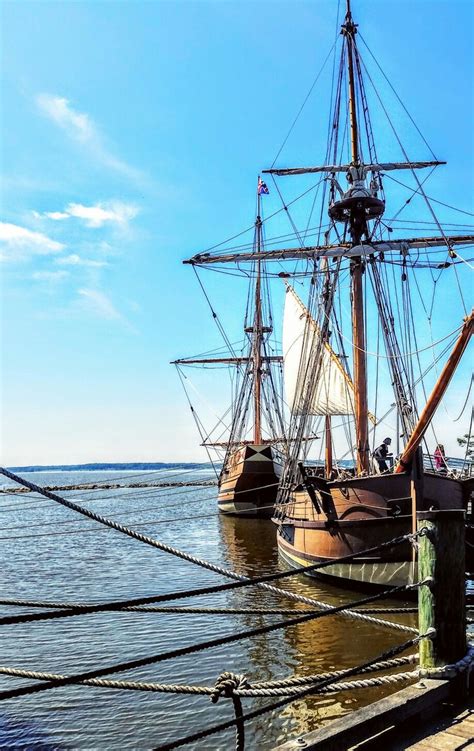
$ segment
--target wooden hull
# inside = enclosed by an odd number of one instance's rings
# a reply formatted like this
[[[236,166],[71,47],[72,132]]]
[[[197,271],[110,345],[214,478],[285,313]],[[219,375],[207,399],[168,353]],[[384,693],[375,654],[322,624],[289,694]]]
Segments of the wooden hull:
[[[280,466],[277,461],[272,447],[267,445],[247,445],[240,448],[231,455],[223,469],[219,481],[218,504],[220,512],[242,516],[254,516],[270,518],[273,516],[275,502],[277,494],[280,472]]]
[[[412,531],[410,476],[402,474],[391,474],[330,482],[326,484],[325,510],[318,513],[305,488],[296,490],[283,520],[279,520],[278,543],[280,556],[291,566],[298,567],[335,559],[354,553],[358,553]],[[314,575],[328,577],[345,585],[362,586],[394,587],[414,581],[417,573],[413,571],[411,546],[407,543],[361,559],[357,563],[335,564]],[[432,473],[424,473],[424,493],[426,508],[446,509],[466,508],[465,489],[461,481]]]

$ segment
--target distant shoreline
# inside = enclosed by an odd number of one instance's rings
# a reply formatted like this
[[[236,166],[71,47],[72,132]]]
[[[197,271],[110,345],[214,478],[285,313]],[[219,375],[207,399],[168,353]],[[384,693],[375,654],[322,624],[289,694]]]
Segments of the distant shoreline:
[[[124,471],[147,470],[180,469],[204,469],[213,467],[210,463],[188,462],[176,462],[172,463],[162,462],[148,463],[150,462],[135,462],[131,463],[95,463],[73,464],[12,466],[8,467],[10,471],[14,472],[71,471],[112,471],[117,470]]]

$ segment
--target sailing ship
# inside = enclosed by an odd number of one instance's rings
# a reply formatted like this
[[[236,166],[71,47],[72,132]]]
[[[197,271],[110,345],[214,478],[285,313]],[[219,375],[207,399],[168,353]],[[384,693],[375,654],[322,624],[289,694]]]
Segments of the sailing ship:
[[[358,30],[352,16],[350,0],[346,0],[346,14],[341,29],[340,60],[335,66],[325,163],[321,166],[264,169],[272,178],[316,175],[329,221],[316,227],[317,245],[307,245],[295,231],[299,246],[266,249],[262,257],[268,265],[271,261],[301,263],[310,283],[307,304],[303,304],[283,273],[287,285],[283,337],[286,396],[291,411],[288,432],[288,454],[281,480],[275,514],[279,553],[290,566],[304,566],[364,551],[412,530],[416,509],[466,509],[474,481],[460,473],[442,473],[423,463],[422,448],[427,448],[427,432],[472,336],[474,320],[464,301],[459,275],[470,267],[459,249],[474,243],[474,235],[440,223],[417,171],[434,169],[445,163],[438,160],[411,161],[382,102],[382,106],[405,160],[385,162],[378,159],[365,84],[365,67],[357,43]],[[413,574],[413,551],[408,543],[348,564],[335,564],[324,570],[324,575],[344,584],[394,586],[410,581]],[[430,331],[435,293],[427,304],[423,296],[425,283],[416,279],[427,268],[435,285],[446,272],[454,274],[465,316],[460,312],[457,330],[435,342]],[[376,434],[394,409],[398,436],[404,444],[390,471],[379,473],[373,458]],[[400,169],[414,181],[400,210],[387,219],[386,180]],[[406,222],[413,236],[394,239],[399,213],[418,195],[430,213],[430,225],[418,218]],[[254,260],[253,254],[239,249],[196,255],[188,263],[199,265],[233,263],[239,267]],[[335,458],[335,415],[346,434],[352,463]],[[310,462],[311,440],[320,427],[325,449],[324,462]],[[430,395],[426,392],[426,379],[449,353]],[[431,339],[424,348],[420,343],[423,310],[427,319],[426,328]],[[385,415],[379,416],[387,390],[393,389],[393,402]],[[422,361],[425,351],[433,352],[431,364]],[[376,385],[369,391],[369,375],[375,375]],[[382,364],[387,365],[388,376],[381,375]],[[369,398],[375,401],[372,415],[369,410]]]
[[[264,250],[262,211],[262,196],[268,194],[268,188],[259,175],[257,185],[257,213],[254,225],[254,235],[252,249],[252,263],[248,296],[250,301],[244,322],[244,350],[238,355],[225,335],[225,339],[230,351],[226,357],[184,358],[173,362],[177,366],[229,366],[237,369],[239,381],[231,407],[231,422],[226,440],[215,441],[209,434],[203,436],[202,444],[207,450],[224,451],[222,466],[218,475],[218,507],[221,512],[232,515],[272,518],[284,457],[287,452],[283,414],[281,379],[282,356],[275,353],[277,344],[270,342],[273,329],[269,291],[262,273]]]

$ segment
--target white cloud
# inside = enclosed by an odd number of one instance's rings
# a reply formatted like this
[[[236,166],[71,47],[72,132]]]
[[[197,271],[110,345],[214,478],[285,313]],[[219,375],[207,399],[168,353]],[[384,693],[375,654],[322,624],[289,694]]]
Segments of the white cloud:
[[[70,136],[82,142],[90,142],[96,139],[97,135],[95,127],[88,115],[84,113],[77,112],[71,107],[69,102],[66,98],[44,94],[40,94],[37,98],[37,102],[41,110],[60,127],[66,130]]]
[[[96,268],[103,267],[107,265],[107,261],[102,261],[84,258],[81,257],[77,254],[71,254],[71,255],[63,257],[56,259],[56,263],[61,265],[94,267]]]
[[[127,319],[115,306],[111,299],[104,293],[96,289],[82,288],[77,291],[81,298],[82,307],[91,312],[102,319],[120,322],[128,331],[134,334],[138,333],[136,329]]]
[[[69,215],[68,213],[60,212],[47,212],[46,211],[45,216],[56,221],[60,220],[67,219]],[[40,216],[38,212],[34,212],[35,217],[39,217]]]
[[[138,212],[137,208],[130,204],[119,202],[112,202],[108,204],[98,204],[94,206],[85,206],[81,204],[69,204],[66,211],[69,215],[84,220],[89,227],[98,227],[107,222],[114,222],[120,224],[125,224],[136,216]]]
[[[82,288],[77,291],[82,297],[87,307],[100,317],[110,320],[124,320],[122,315],[116,308],[109,297],[101,291],[86,288]]]
[[[38,254],[44,255],[56,253],[62,251],[65,245],[50,238],[45,235],[14,224],[0,222],[0,239],[3,243],[4,252],[3,259],[17,259],[24,258],[31,255]]]
[[[33,273],[32,278],[39,281],[56,282],[61,280],[69,276],[69,272],[61,270],[57,271],[38,271]]]
[[[36,97],[37,104],[41,112],[67,133],[68,136],[88,149],[93,157],[109,168],[124,175],[137,182],[144,183],[144,175],[112,154],[104,144],[102,135],[90,116],[74,109],[67,98],[44,93]]]
[[[79,219],[84,221],[88,227],[98,228],[102,226],[106,223],[113,223],[121,225],[125,225],[137,215],[139,210],[135,205],[124,202],[116,201],[110,201],[88,206],[78,203],[70,203],[63,212],[46,212],[45,216],[52,220],[59,221],[72,217]]]

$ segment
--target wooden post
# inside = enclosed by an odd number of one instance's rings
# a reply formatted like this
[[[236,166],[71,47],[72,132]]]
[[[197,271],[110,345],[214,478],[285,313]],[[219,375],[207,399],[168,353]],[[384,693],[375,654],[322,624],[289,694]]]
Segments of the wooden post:
[[[465,656],[467,649],[466,634],[465,587],[465,512],[461,510],[445,510],[441,511],[417,511],[417,529],[427,528],[429,532],[419,538],[418,567],[419,582],[430,576],[433,580],[431,585],[424,585],[419,588],[418,602],[420,634],[426,633],[430,628],[434,628],[436,633],[433,639],[423,639],[419,646],[420,667],[428,669],[454,663]]]
[[[415,455],[411,470],[410,491],[412,503],[412,532],[415,533],[417,529],[417,512],[424,509],[424,474],[422,449],[420,446]],[[415,581],[417,552],[415,545],[412,548],[412,567],[413,581]]]

